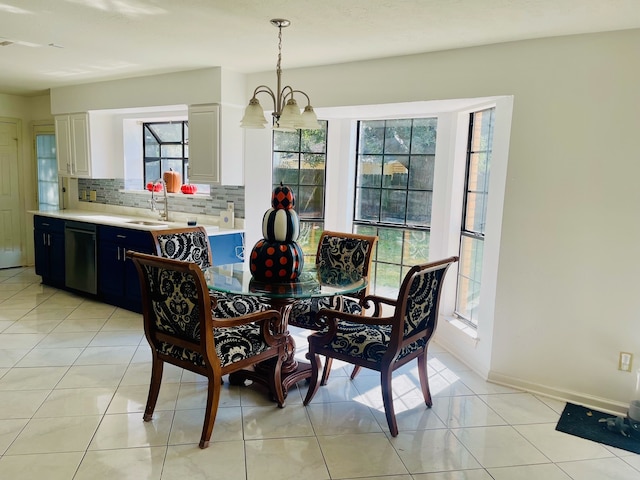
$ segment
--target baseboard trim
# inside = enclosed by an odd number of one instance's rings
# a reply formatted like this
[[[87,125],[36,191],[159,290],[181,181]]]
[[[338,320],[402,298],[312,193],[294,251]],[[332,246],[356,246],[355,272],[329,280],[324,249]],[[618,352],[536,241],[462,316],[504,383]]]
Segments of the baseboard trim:
[[[569,402],[609,413],[613,415],[627,415],[628,405],[613,401],[609,399],[593,396],[567,390],[553,388],[548,386],[526,381],[494,372],[490,372],[486,380],[492,383],[517,389],[562,401]]]

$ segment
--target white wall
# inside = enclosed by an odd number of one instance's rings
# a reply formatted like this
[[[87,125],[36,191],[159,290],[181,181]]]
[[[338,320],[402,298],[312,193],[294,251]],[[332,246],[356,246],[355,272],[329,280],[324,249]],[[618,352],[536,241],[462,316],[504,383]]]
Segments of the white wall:
[[[322,67],[285,71],[286,83],[308,92],[315,107],[326,107],[513,95],[513,110],[500,241],[497,257],[497,284],[493,318],[480,319],[491,327],[488,332],[481,326],[477,347],[442,328],[440,338],[461,358],[481,370],[497,381],[622,412],[629,400],[633,375],[617,371],[618,351],[631,351],[640,359],[639,233],[638,217],[640,164],[637,154],[640,58],[637,54],[640,29],[608,33],[553,38]],[[255,200],[264,201],[260,178],[246,179],[247,206]],[[246,77],[248,86],[274,82],[272,71]],[[249,172],[265,159],[247,151],[245,170]],[[253,192],[259,192],[260,199],[253,199]]]
[[[87,112],[87,111],[125,108],[152,107],[167,105],[221,103],[223,72],[219,67],[204,69],[111,81],[55,88],[51,90],[51,112],[55,115],[65,113]]]
[[[37,186],[35,181],[37,173],[33,145],[33,125],[53,125],[53,118],[49,111],[49,95],[43,95],[32,97],[28,97],[0,94],[0,117],[5,117],[20,120],[19,145],[18,159],[19,163],[19,190],[20,200],[24,212],[30,210],[37,209]],[[33,265],[33,222],[30,216],[26,215],[22,217],[21,232],[21,246],[23,254],[23,265]]]

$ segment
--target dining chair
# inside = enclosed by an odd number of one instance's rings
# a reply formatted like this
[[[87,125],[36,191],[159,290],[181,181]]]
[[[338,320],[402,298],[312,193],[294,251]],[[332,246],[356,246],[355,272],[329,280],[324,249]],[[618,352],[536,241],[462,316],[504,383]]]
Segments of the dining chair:
[[[317,315],[317,321],[324,329],[309,336],[309,355],[312,366],[312,374],[309,389],[303,403],[308,406],[318,389],[319,385],[320,355],[341,360],[359,367],[368,368],[380,372],[383,405],[391,435],[397,437],[398,429],[394,410],[391,381],[394,370],[417,358],[419,375],[422,392],[427,407],[433,406],[429,388],[427,368],[427,347],[437,327],[439,303],[445,274],[458,257],[452,257],[412,267],[404,278],[397,299],[391,299],[371,294],[363,299],[364,304],[373,304],[374,310],[371,316],[364,316],[331,309],[323,309]],[[392,315],[384,317],[382,311],[385,306],[395,308]]]
[[[378,240],[378,236],[371,236],[349,233],[329,231],[323,231],[319,240],[315,264],[318,271],[325,267],[339,270],[348,275],[355,274],[362,277],[368,277],[373,257],[373,252]],[[320,330],[321,326],[316,323],[316,313],[324,308],[334,308],[338,305],[335,297],[318,297],[298,300],[293,303],[288,323],[297,327],[310,330]],[[352,297],[340,297],[340,309],[351,314],[363,314],[363,309],[359,301],[369,293],[369,284],[365,288]],[[326,385],[332,362],[332,358],[327,358],[321,384]]]
[[[148,397],[143,417],[144,422],[151,421],[160,390],[164,364],[168,363],[207,377],[208,381],[206,411],[199,447],[204,449],[208,446],[213,429],[220,396],[222,376],[239,370],[268,359],[276,358],[270,387],[280,408],[284,406],[284,397],[281,378],[281,366],[286,353],[286,340],[283,335],[275,333],[275,328],[281,321],[281,314],[274,309],[231,318],[213,318],[211,305],[216,301],[209,293],[203,272],[195,263],[169,259],[127,250],[127,257],[132,260],[138,272],[142,291],[144,331],[152,353],[152,371]]]
[[[185,261],[194,262],[202,269],[213,266],[210,242],[205,228],[200,226],[158,230],[151,231],[157,255],[162,257]],[[218,318],[231,318],[254,312],[268,310],[269,306],[255,297],[215,292],[216,304],[213,315]]]

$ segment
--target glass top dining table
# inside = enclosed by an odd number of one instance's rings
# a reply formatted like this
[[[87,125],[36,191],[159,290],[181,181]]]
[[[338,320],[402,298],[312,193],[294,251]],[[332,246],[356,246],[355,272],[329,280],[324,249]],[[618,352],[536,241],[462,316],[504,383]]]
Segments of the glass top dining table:
[[[279,304],[283,302],[291,302],[299,299],[353,294],[367,287],[367,279],[354,272],[346,272],[340,269],[328,268],[315,269],[315,267],[303,270],[298,279],[290,282],[268,282],[256,280],[249,271],[235,265],[211,267],[204,270],[205,277],[210,290],[226,293],[248,295],[261,297],[271,304]]]
[[[311,376],[310,364],[295,359],[295,342],[288,330],[288,320],[292,304],[297,300],[318,297],[337,297],[358,292],[367,287],[367,278],[355,273],[333,268],[305,268],[297,280],[292,282],[267,282],[255,280],[250,271],[242,268],[242,264],[208,267],[203,272],[210,291],[234,294],[249,295],[259,297],[272,308],[280,311],[282,318],[281,324],[277,326],[277,333],[287,336],[287,357],[282,364],[282,385],[285,396],[292,385]],[[268,361],[252,368],[231,374],[229,379],[232,384],[243,384],[245,380],[257,381],[268,388],[272,388],[273,365]]]

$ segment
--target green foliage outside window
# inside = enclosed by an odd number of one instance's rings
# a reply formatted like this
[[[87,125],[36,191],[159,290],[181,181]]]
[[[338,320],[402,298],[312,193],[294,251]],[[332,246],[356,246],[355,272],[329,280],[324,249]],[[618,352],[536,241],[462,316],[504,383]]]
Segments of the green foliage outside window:
[[[313,263],[315,260],[319,238],[324,226],[324,207],[325,175],[327,144],[327,121],[319,121],[322,128],[314,130],[298,130],[293,132],[273,131],[273,188],[282,183],[293,190],[296,201],[295,209],[300,219],[300,236],[297,242],[303,250],[305,257],[305,261]]]
[[[354,220],[354,230],[359,233],[378,235],[379,241],[374,261],[371,282],[371,290],[380,295],[395,296],[402,280],[411,266],[428,261],[435,160],[437,118],[359,121],[357,160],[356,197]]]

